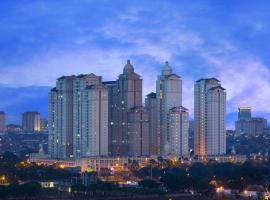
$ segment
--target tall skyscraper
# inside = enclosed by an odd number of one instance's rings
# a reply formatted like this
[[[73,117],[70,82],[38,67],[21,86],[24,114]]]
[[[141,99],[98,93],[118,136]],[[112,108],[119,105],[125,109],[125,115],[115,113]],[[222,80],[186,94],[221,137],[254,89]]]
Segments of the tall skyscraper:
[[[6,130],[6,116],[5,112],[1,111],[0,112],[0,132],[5,132]]]
[[[100,83],[101,83],[101,77],[94,74],[90,74],[86,75],[82,74],[83,75],[76,76],[73,80],[73,109],[72,113],[73,119],[73,131],[72,129],[73,137],[73,155],[75,158],[79,158],[83,156],[87,152],[83,152],[83,144],[82,144],[86,139],[84,134],[83,136],[83,132],[86,128],[87,121],[84,121],[86,116],[84,116],[84,112],[85,112],[87,107],[83,107],[85,103],[89,104],[87,97],[86,99],[87,92],[86,88],[91,85],[96,85]]]
[[[62,77],[57,80],[56,87],[51,90],[49,97],[49,151],[52,157],[62,159],[79,158],[85,156],[93,156],[108,155],[108,90],[106,86],[102,84],[102,78],[93,74],[88,74],[86,75],[72,76]]]
[[[189,156],[189,146],[188,142],[189,132],[189,117],[188,110],[181,106],[179,107],[174,107],[169,110],[168,115],[168,131],[169,135],[168,139],[170,148],[170,154],[178,156]]]
[[[209,79],[202,79],[198,80],[195,84],[194,95],[194,122],[195,130],[194,141],[195,155],[201,155],[199,156],[210,155],[221,155],[226,153],[226,94],[225,90],[221,85],[220,81],[215,78],[211,78]]]
[[[106,86],[100,83],[88,86],[87,85],[85,92],[85,96],[83,102],[82,127],[83,125],[82,136],[82,156],[108,156],[108,90]]]
[[[24,112],[23,115],[22,121],[23,131],[32,132],[36,131],[40,131],[40,114],[37,112]]]
[[[119,110],[117,108],[118,97],[117,94],[118,94],[117,90],[117,86],[116,81],[107,81],[102,83],[107,86],[108,90],[108,132],[108,140],[109,142],[108,147],[108,151],[109,155],[113,155],[114,149],[116,149],[117,133],[117,125],[118,123],[117,118]]]
[[[56,87],[51,90],[49,94],[49,111],[48,115],[49,125],[49,152],[53,158],[66,159],[73,158],[73,98],[73,81],[77,76],[63,76],[58,78],[56,83]]]
[[[149,146],[149,114],[148,110],[141,106],[137,106],[139,107],[134,107],[129,110],[128,115],[128,139],[129,143],[128,154],[130,156],[148,156],[150,155]]]
[[[156,93],[154,93],[152,92],[146,96],[145,102],[145,106],[149,113],[149,141],[150,155],[160,155],[161,152],[160,147],[160,113],[159,111],[160,107],[158,101],[156,97]]]
[[[115,86],[111,89],[114,91],[113,94],[116,95],[116,99],[111,101],[115,101],[114,107],[111,113],[113,117],[110,121],[110,125],[113,124],[113,126],[109,129],[112,131],[111,136],[112,142],[110,146],[112,150],[110,150],[112,155],[119,155],[123,156],[128,155],[128,113],[131,108],[135,107],[142,106],[142,81],[141,76],[135,73],[133,65],[128,60],[125,66],[122,74],[120,74]],[[114,97],[109,97],[112,98]]]
[[[168,139],[169,137],[168,132],[168,128],[167,124],[168,120],[167,118],[169,110],[174,107],[177,107],[182,106],[182,82],[181,77],[173,73],[173,72],[167,61],[165,65],[162,70],[162,74],[158,76],[158,78],[156,82],[156,92],[158,103],[160,107],[160,129],[161,135],[160,140],[161,150],[161,154],[164,155],[168,154],[170,152],[166,152],[170,149],[168,146],[169,144]]]

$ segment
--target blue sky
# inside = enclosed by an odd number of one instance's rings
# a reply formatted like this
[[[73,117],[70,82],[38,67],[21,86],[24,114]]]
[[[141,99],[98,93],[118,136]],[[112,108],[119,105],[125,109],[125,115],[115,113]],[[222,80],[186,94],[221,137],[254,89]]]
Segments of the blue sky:
[[[152,1],[148,0],[140,1],[116,0],[112,1],[56,0],[36,1],[26,0],[0,1],[0,109],[7,111],[9,122],[20,123],[21,113],[25,110],[39,110],[43,116],[47,116],[47,95],[49,88],[53,86],[57,77],[64,75],[87,73],[95,73],[103,76],[105,80],[114,80],[120,74],[127,59],[131,60],[137,72],[142,75],[144,82],[144,94],[154,91],[156,78],[167,59],[176,73],[183,78],[183,105],[190,109],[191,117],[193,113],[193,85],[195,80],[214,76],[220,79],[227,92],[228,127],[232,127],[236,117],[237,107],[241,105],[252,105],[254,116],[261,116],[270,118],[270,75],[270,26],[270,1],[229,0],[225,1],[208,0],[188,1],[183,0],[169,1]]]

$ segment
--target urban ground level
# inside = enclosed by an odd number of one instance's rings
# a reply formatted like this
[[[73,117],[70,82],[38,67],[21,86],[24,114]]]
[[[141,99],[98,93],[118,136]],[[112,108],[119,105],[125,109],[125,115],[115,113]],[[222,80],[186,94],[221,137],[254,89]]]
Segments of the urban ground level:
[[[235,199],[242,200],[247,200],[248,198],[241,197],[240,199],[238,198],[227,196],[220,197],[216,196],[206,197],[207,196],[197,195],[177,194],[169,195],[165,195],[161,196],[153,194],[154,195],[137,195],[117,196],[113,196],[87,197],[83,196],[65,195],[44,195],[46,194],[36,197],[31,197],[32,200],[88,200],[89,199],[94,200],[127,200],[131,199],[146,200],[237,200]],[[15,199],[17,198],[13,198],[11,199]]]

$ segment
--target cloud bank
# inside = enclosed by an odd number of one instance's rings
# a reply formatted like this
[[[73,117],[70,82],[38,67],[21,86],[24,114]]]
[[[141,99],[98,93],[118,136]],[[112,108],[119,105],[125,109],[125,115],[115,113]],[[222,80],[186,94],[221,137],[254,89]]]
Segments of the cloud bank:
[[[226,2],[199,1],[195,4],[184,1],[158,1],[154,2],[148,1],[117,1],[113,3],[106,1],[67,1],[37,1],[24,3],[14,1],[6,3],[1,7],[0,48],[0,84],[13,88],[36,86],[53,86],[57,77],[64,75],[87,73],[95,73],[103,76],[105,80],[115,80],[121,72],[127,59],[131,59],[137,72],[142,75],[144,82],[144,95],[155,90],[155,80],[165,61],[169,61],[175,72],[183,78],[183,100],[184,106],[188,107],[192,117],[193,113],[193,84],[198,79],[216,76],[227,90],[228,127],[232,128],[238,105],[252,105],[254,115],[269,117],[270,109],[269,103],[270,93],[268,89],[270,84],[269,71],[269,44],[269,28],[270,16],[266,8],[270,6],[266,0],[256,4],[248,1],[244,5],[242,1]],[[1,103],[2,109],[12,106],[20,106],[12,102]],[[40,103],[39,109],[44,110],[45,103]]]

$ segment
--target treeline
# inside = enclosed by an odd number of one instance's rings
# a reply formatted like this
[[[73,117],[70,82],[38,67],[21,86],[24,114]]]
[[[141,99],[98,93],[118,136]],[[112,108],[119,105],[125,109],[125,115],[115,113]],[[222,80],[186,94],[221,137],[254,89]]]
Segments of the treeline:
[[[82,184],[74,184],[72,187],[72,194],[76,197],[114,197],[112,196],[119,197],[135,197],[148,195],[155,196],[159,197],[158,196],[166,194],[166,191],[165,191],[158,187],[161,185],[155,182],[156,181],[148,180],[143,180],[139,182],[139,186],[134,187],[128,186],[130,187],[123,187],[121,186],[117,183],[102,181],[98,181],[97,183],[86,186]]]
[[[58,168],[60,167],[54,166],[50,167],[42,165],[38,165],[31,163],[31,164],[24,161],[19,158],[15,155],[9,152],[7,152],[0,156],[0,176],[5,176],[8,182],[11,183],[16,183],[19,179],[20,181],[37,180],[44,180],[42,181],[50,180],[54,180],[71,179],[71,178],[74,174],[71,173],[63,169]]]
[[[0,186],[0,199],[4,199],[12,197],[13,198],[21,198],[30,199],[39,195],[41,192],[42,191],[41,186],[38,182],[33,181],[22,184],[14,184],[16,183],[7,186],[3,185]]]
[[[249,185],[270,185],[270,167],[269,162],[247,162],[243,164],[223,163],[211,162],[207,164],[195,163],[190,166],[176,166],[178,167],[170,166],[165,167],[167,168],[162,168],[155,166],[150,166],[139,169],[134,171],[134,175],[144,180],[146,176],[147,177],[154,181],[162,183],[168,190],[173,192],[177,191],[177,192],[181,191],[192,190],[199,192],[209,192],[213,191],[214,187],[220,186],[237,191],[242,191]]]

